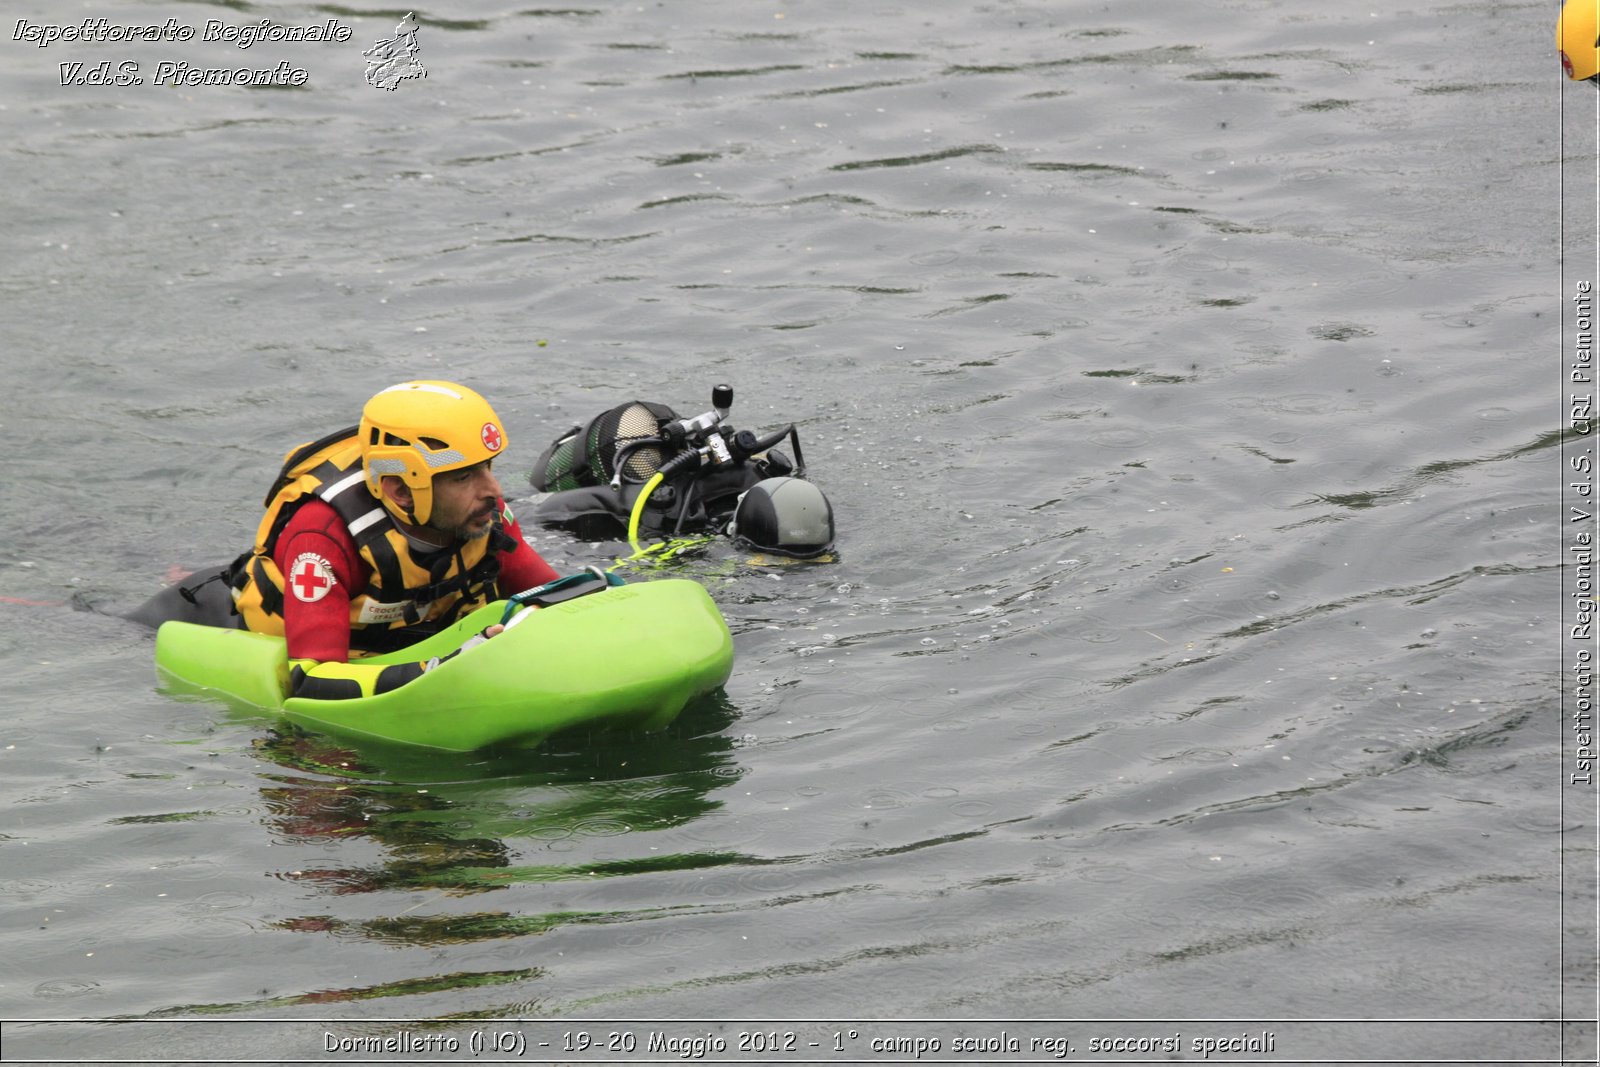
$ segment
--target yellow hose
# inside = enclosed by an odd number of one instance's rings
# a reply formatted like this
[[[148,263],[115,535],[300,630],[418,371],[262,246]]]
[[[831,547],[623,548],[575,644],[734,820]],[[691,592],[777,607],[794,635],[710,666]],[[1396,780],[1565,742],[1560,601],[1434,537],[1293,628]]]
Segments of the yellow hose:
[[[653,561],[657,566],[681,553],[715,541],[715,536],[701,535],[666,540],[642,548],[637,537],[641,518],[649,496],[664,478],[658,471],[643,486],[630,514],[627,537],[634,553],[630,558],[617,560],[609,570],[615,570],[632,562],[654,557]]]
[[[628,540],[635,553],[635,558],[643,555],[645,551],[639,544],[637,537],[640,520],[647,501],[654,489],[663,479],[661,472],[657,471],[644,485],[637,498],[630,515],[628,530]]]

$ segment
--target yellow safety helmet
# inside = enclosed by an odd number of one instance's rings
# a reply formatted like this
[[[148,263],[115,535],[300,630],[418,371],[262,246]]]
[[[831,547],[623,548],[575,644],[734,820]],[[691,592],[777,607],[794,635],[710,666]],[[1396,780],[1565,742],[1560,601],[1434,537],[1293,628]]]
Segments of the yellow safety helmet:
[[[365,480],[371,493],[400,518],[417,525],[426,524],[432,509],[432,479],[438,474],[479,464],[498,455],[508,442],[497,414],[480,394],[466,387],[445,381],[408,381],[389,387],[371,398],[363,409],[359,432]],[[411,491],[413,504],[410,514],[401,513],[381,491],[381,478],[397,475]]]
[[[1574,80],[1592,79],[1600,72],[1600,0],[1567,0],[1558,18],[1556,30],[1556,45],[1567,77]]]

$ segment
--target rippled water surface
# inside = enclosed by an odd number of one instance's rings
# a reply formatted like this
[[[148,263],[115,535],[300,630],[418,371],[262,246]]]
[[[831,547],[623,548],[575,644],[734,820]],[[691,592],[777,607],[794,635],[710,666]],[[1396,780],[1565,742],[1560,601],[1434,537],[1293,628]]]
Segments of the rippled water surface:
[[[12,398],[0,419],[8,472],[0,520],[0,661],[5,665],[0,904],[8,939],[0,1015],[9,1020],[142,1020],[147,1026],[6,1026],[14,1056],[315,1056],[310,1029],[182,1028],[177,1019],[327,1021],[335,1033],[388,1032],[373,1019],[466,1034],[467,1020],[1130,1020],[1071,1028],[1080,1059],[1090,1035],[1201,1030],[1136,1020],[1269,1020],[1281,1057],[1589,1058],[1594,1029],[1526,1022],[1594,1016],[1594,792],[1565,785],[1562,451],[1563,188],[1592,178],[1594,93],[1563,83],[1549,43],[1554,3],[1434,3],[1372,9],[1261,0],[956,4],[682,2],[515,9],[472,0],[416,13],[423,77],[375,90],[361,56],[404,11],[264,3],[15,3],[6,22],[343,23],[349,43],[32,43],[0,38],[1,344]],[[715,551],[676,570],[707,583],[736,636],[734,677],[662,737],[567,743],[511,759],[424,759],[352,750],[156,686],[150,634],[113,617],[176,574],[247,547],[265,484],[287,447],[343,424],[376,387],[411,376],[467,380],[494,400],[513,437],[503,480],[520,494],[538,450],[573,422],[634,396],[704,411],[714,382],[733,383],[738,426],[796,425],[842,530],[836,563],[771,568]],[[62,85],[59,63],[100,61],[306,68],[303,88]],[[609,560],[619,549],[530,528],[536,547],[563,570]],[[1372,1020],[1458,1020],[1438,1031]]]

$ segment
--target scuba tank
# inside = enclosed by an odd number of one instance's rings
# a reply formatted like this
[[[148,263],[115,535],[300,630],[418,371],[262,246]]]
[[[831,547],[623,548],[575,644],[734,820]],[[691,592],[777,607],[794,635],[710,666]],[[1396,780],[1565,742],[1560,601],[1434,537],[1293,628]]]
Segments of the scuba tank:
[[[628,537],[634,521],[639,532],[668,537],[725,532],[749,491],[774,478],[804,479],[805,469],[798,432],[792,424],[764,436],[725,425],[733,399],[732,387],[718,384],[712,391],[713,410],[694,418],[680,418],[670,406],[635,400],[608,410],[557,438],[541,455],[529,479],[537,494],[523,505],[531,505],[533,521],[590,540],[618,540]],[[763,503],[760,521],[740,523],[739,538],[759,548],[794,556],[819,555],[833,544],[832,512],[820,490],[806,483],[804,491],[788,490],[781,499],[806,502],[805,535],[796,539],[796,525],[771,517],[767,488],[754,494]],[[787,439],[795,459],[774,447]]]

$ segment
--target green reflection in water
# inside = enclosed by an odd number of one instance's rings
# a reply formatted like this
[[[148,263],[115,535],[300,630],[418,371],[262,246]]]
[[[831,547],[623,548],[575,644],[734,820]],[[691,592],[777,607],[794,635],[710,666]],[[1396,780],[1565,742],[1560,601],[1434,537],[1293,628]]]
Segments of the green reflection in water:
[[[681,826],[715,812],[721,805],[714,793],[738,780],[742,771],[732,760],[734,741],[725,732],[735,713],[721,694],[687,710],[671,728],[651,735],[613,737],[591,744],[570,740],[532,752],[460,756],[351,750],[324,738],[289,731],[260,741],[256,751],[290,773],[266,773],[259,793],[267,826],[289,844],[344,840],[377,844],[382,852],[375,862],[370,848],[341,851],[336,862],[274,872],[275,876],[337,895],[395,890],[470,895],[516,885],[762,862],[733,854],[665,855],[574,865],[517,863],[523,848],[569,850],[585,840]],[[288,922],[294,929],[320,929],[327,924],[315,918]]]
[[[543,968],[523,968],[512,970],[481,972],[461,972],[397,980],[369,986],[313,991],[300,994],[224,1003],[178,1005],[153,1011],[139,1017],[146,1018],[192,1015],[212,1015],[259,1012],[265,1010],[323,1004],[362,1001],[505,985],[543,977]]]

